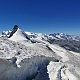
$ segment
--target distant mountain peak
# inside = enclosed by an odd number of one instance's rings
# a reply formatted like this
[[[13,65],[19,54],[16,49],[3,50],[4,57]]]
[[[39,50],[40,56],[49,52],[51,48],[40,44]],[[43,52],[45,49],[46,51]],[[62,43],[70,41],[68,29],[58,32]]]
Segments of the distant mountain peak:
[[[14,25],[14,28],[19,28],[18,25]]]
[[[11,33],[10,32],[10,36],[8,38],[11,40],[16,41],[18,41],[21,40],[19,41],[24,40],[30,40],[30,39],[27,34],[16,25],[14,25],[14,26]]]
[[[17,31],[19,27],[16,25],[14,25],[14,26],[11,33],[10,34],[9,39],[12,35],[13,37],[13,34]]]

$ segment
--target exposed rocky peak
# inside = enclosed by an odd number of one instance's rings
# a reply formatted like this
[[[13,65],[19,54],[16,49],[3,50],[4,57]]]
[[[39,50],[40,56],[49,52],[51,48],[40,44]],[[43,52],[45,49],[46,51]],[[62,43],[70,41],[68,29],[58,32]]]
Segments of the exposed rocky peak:
[[[11,33],[10,34],[9,39],[12,35],[13,37],[13,34],[17,31],[19,27],[16,25],[14,25],[14,26]]]

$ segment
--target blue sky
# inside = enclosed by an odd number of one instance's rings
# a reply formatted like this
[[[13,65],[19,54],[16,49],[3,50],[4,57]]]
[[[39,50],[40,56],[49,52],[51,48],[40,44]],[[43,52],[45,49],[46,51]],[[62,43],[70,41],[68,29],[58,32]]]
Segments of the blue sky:
[[[80,34],[80,0],[0,0],[0,31],[11,29],[12,29],[12,28],[16,23],[21,28],[26,31],[38,32],[47,33],[62,32],[72,34]]]

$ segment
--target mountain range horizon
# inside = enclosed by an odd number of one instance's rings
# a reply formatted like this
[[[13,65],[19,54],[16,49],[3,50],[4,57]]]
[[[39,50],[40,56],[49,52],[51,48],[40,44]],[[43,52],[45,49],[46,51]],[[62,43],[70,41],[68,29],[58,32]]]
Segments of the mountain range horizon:
[[[26,32],[39,33],[46,34],[50,35],[48,34],[55,34],[53,33],[57,34],[61,33],[62,34],[75,35],[80,35],[80,33],[76,33],[72,34],[74,33],[69,34],[71,33],[59,32],[53,32],[55,31],[48,33],[39,32],[35,31],[37,32],[32,31],[28,31],[23,29],[23,27],[21,27],[16,24],[9,30],[8,29],[6,30],[0,31],[0,32],[11,31],[12,31],[12,30],[16,25],[16,27],[21,29],[25,31]],[[26,29],[27,29],[27,28],[26,27]]]

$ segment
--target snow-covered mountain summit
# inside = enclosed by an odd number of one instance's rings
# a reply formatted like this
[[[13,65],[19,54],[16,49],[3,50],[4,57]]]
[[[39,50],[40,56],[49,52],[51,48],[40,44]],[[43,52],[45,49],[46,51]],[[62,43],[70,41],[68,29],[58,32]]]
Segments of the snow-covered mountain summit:
[[[36,39],[36,40],[39,39],[39,40],[45,39],[48,40],[51,39],[51,40],[68,40],[68,41],[71,41],[74,40],[74,41],[80,41],[80,35],[68,35],[68,34],[64,34],[64,33],[53,33],[53,34],[49,34],[47,35],[47,34],[42,34],[42,33],[33,33],[33,32],[26,32],[26,31],[21,30],[17,25],[14,25],[13,29],[8,31],[3,31],[1,36],[4,36],[9,38],[16,38],[16,41],[17,39],[21,39],[22,38],[23,40],[26,40],[27,37],[28,39],[31,38],[31,39]],[[20,38],[18,38],[19,36]],[[12,39],[15,40],[15,39]],[[17,35],[19,35],[17,36]],[[17,37],[17,38],[16,37]]]
[[[10,34],[9,39],[14,41],[25,40],[29,40],[28,35],[20,29],[19,28],[17,25],[15,25],[11,33]]]
[[[80,80],[80,46],[80,42],[79,37],[65,34],[63,33],[56,33],[47,35],[45,34],[39,33],[25,32],[22,30],[21,30],[16,24],[12,30],[5,32],[7,31],[2,32],[2,34],[0,38],[0,80]]]

